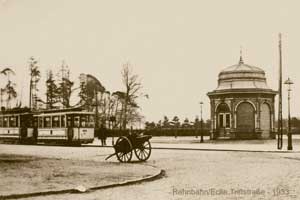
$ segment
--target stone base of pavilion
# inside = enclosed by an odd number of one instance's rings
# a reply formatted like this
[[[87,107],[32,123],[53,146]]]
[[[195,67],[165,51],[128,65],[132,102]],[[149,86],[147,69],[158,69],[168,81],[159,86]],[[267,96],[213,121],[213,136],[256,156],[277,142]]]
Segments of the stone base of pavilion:
[[[213,140],[222,139],[244,140],[255,139],[275,139],[276,137],[276,132],[271,132],[267,134],[263,133],[263,131],[259,129],[254,130],[244,129],[234,129],[229,131],[225,134],[224,135],[221,131],[215,130],[211,131],[211,136],[209,137]]]

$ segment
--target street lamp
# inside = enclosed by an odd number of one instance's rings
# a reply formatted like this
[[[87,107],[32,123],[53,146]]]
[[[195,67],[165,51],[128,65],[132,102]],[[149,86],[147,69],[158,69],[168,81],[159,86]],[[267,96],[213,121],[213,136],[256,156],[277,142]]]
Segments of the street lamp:
[[[290,79],[289,77],[284,83],[285,84],[288,86],[288,144],[287,149],[289,150],[293,150],[292,143],[292,139],[291,126],[290,111],[290,96],[291,86],[293,83]]]
[[[203,143],[203,124],[202,111],[202,107],[203,103],[201,100],[200,104],[201,116],[200,114],[201,118],[200,121],[201,119],[200,124],[201,138],[200,143]]]

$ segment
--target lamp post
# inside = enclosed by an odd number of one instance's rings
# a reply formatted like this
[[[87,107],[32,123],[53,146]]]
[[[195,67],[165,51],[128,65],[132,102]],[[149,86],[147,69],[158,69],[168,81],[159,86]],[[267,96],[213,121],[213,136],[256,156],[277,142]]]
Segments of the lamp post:
[[[289,77],[284,83],[285,84],[288,86],[288,144],[287,149],[289,150],[293,150],[292,143],[292,139],[291,126],[290,111],[290,98],[291,86],[293,83]]]
[[[200,112],[201,116],[200,114],[201,118],[200,121],[201,119],[200,124],[201,138],[200,143],[203,143],[203,124],[202,111],[202,107],[203,103],[201,100],[200,105]]]

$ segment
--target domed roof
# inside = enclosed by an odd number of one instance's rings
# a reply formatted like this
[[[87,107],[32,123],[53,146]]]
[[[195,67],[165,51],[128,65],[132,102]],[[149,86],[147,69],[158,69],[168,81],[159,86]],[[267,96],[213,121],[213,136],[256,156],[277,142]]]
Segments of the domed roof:
[[[238,64],[227,67],[220,72],[222,73],[231,72],[229,73],[236,72],[244,71],[247,72],[263,72],[265,71],[261,69],[261,68],[253,66],[243,63],[243,61],[240,61]]]
[[[242,56],[241,54],[240,57],[239,63],[225,68],[225,69],[220,72],[221,73],[226,73],[230,72],[231,73],[243,71],[241,72],[263,72],[264,74],[264,70],[261,69],[261,68],[254,66],[249,65],[244,63]]]
[[[238,64],[227,67],[219,73],[218,86],[216,90],[248,89],[269,89],[266,82],[265,73],[261,68],[249,65],[244,63],[242,57],[240,55],[240,59]]]

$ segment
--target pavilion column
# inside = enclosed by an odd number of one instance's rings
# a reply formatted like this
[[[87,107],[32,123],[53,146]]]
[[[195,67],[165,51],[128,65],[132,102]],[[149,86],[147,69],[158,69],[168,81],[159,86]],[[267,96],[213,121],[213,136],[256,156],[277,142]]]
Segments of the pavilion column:
[[[255,119],[254,123],[255,121],[254,128],[257,129],[257,123],[258,125],[257,119],[258,119],[257,115],[257,111],[255,111]]]
[[[257,119],[256,123],[257,123],[256,127],[254,128],[259,129],[261,128],[261,123],[260,125],[261,119],[261,108],[259,100],[257,99],[256,103],[256,107]]]
[[[214,136],[216,129],[216,120],[215,105],[215,100],[213,99],[212,98],[210,102],[211,106],[211,128],[210,135],[210,139],[214,139],[215,136]]]
[[[231,113],[230,114],[230,128],[231,130],[234,129],[235,125],[235,118],[234,114],[235,116],[234,107],[234,100],[231,100],[230,103],[231,108],[230,109]]]
[[[237,126],[237,113],[234,109],[234,127],[236,130]]]
[[[272,126],[271,127],[273,132],[275,132],[275,106],[274,97],[272,100],[272,112],[271,110],[272,114],[271,112],[272,115],[270,116],[274,116],[272,118]]]
[[[214,100],[211,99],[210,103],[211,107],[211,130],[213,133],[214,127],[214,122],[215,124],[214,115],[214,106],[215,108],[214,104]]]

